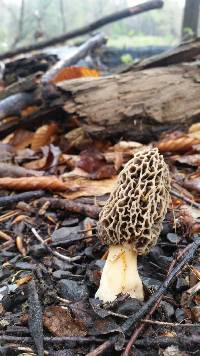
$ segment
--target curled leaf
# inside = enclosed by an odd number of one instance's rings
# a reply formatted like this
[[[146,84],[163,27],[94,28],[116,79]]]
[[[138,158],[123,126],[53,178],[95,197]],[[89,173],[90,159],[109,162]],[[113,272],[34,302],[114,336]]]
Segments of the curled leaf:
[[[74,79],[82,77],[99,77],[99,75],[100,75],[98,71],[94,70],[84,67],[78,67],[73,66],[69,67],[66,67],[60,70],[58,74],[50,81],[55,84],[56,83],[66,80]]]
[[[38,128],[34,134],[31,145],[31,148],[35,151],[39,150],[42,147],[49,144],[51,142],[52,136],[56,133],[57,129],[57,125],[55,123],[51,123],[51,124],[40,126],[42,127]]]
[[[0,188],[4,188],[11,190],[33,190],[44,189],[60,191],[64,191],[67,189],[67,185],[61,180],[54,176],[47,176],[45,177],[36,177],[16,178],[0,178]]]

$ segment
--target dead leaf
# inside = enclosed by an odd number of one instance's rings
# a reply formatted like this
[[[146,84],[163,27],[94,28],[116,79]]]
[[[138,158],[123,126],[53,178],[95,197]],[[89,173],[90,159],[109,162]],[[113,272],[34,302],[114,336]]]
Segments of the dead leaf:
[[[76,128],[68,132],[63,138],[63,140],[61,137],[61,142],[60,146],[63,152],[69,152],[72,148],[75,149],[82,150],[86,148],[87,146],[92,144],[92,140],[86,132],[80,127],[78,128]]]
[[[26,284],[31,280],[32,280],[32,275],[28,274],[30,275],[27,275],[15,281],[15,283],[19,286]]]
[[[192,166],[200,166],[200,154],[192,154],[194,155],[190,155],[178,156],[179,155],[169,157],[169,160]]]
[[[111,192],[116,182],[117,178],[118,177],[113,177],[109,179],[99,180],[92,180],[88,178],[84,177],[79,177],[71,176],[73,177],[68,177],[65,181],[66,185],[71,191],[72,192],[68,192],[62,193],[62,196],[68,199],[74,199],[85,196],[101,196]]]
[[[22,256],[26,256],[26,250],[23,243],[23,239],[22,236],[17,236],[16,239],[16,246],[18,250],[22,255]]]
[[[21,177],[42,176],[43,174],[43,172],[36,171],[29,169],[24,168],[17,165],[5,163],[0,163],[0,177],[15,177],[13,178]]]
[[[85,326],[82,321],[77,319],[73,318],[69,310],[69,309],[59,306],[50,306],[45,309],[43,318],[44,326],[54,335],[59,337],[72,336],[83,336],[87,335],[87,331]]]
[[[16,178],[0,178],[0,188],[5,188],[9,190],[31,190],[46,189],[51,190],[64,191],[68,189],[67,185],[61,180],[55,176],[47,176],[45,177],[36,177]]]
[[[13,137],[10,139],[9,144],[13,146],[16,150],[23,149],[31,145],[34,134],[33,132],[27,130],[21,129],[19,129],[15,131]]]
[[[38,112],[40,110],[39,107],[35,106],[30,106],[28,107],[27,107],[21,111],[21,116],[24,117],[25,117],[31,114]]]
[[[159,150],[161,152],[179,152],[181,153],[189,151],[192,147],[193,145],[198,144],[200,143],[200,137],[199,139],[197,138],[191,137],[188,135],[182,135],[181,137],[173,138],[175,139],[166,138],[158,143],[156,146]]]
[[[100,73],[98,71],[94,70],[84,67],[80,67],[70,66],[72,67],[68,67],[62,68],[50,82],[55,84],[56,83],[66,80],[68,80],[83,77],[99,77]]]
[[[58,128],[56,123],[50,123],[50,124],[39,127],[34,134],[32,139],[31,148],[35,151],[37,151],[41,149],[41,147],[45,146],[50,144],[52,137],[56,133]]]

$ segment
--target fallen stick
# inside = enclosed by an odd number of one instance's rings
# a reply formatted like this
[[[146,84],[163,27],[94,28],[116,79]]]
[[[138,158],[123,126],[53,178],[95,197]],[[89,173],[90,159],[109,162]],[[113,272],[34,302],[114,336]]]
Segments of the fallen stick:
[[[45,173],[44,172],[28,169],[21,167],[17,165],[5,163],[0,163],[0,177],[22,177],[41,176]]]
[[[71,342],[74,344],[75,343],[83,344],[88,343],[96,342],[98,343],[103,341],[103,339],[92,336],[88,337],[72,336],[74,337],[44,337],[44,342],[52,344],[56,344],[65,343],[67,344]],[[24,344],[29,343],[33,344],[34,342],[32,338],[33,337],[23,336],[24,337],[16,336],[0,335],[0,342],[8,342],[15,343],[19,342],[20,344]]]
[[[57,252],[52,250],[52,248],[47,245],[44,240],[43,240],[35,229],[36,228],[32,228],[31,230],[34,235],[37,239],[46,249],[49,253],[62,260],[66,262],[73,262],[79,260],[81,258],[80,256],[70,257],[63,255]]]
[[[37,199],[45,195],[46,194],[45,191],[39,190],[35,190],[37,191],[31,191],[17,194],[3,197],[0,197],[0,207],[3,207],[8,206],[12,204],[17,203],[21,201],[28,201],[32,199]]]
[[[168,346],[175,345],[185,347],[189,348],[188,347],[194,346],[199,346],[200,342],[200,337],[196,335],[192,335],[194,336],[186,337],[170,337],[160,336],[152,338],[150,337],[146,337],[136,341],[136,345],[138,346],[147,347],[153,346],[162,347],[166,348]]]
[[[127,8],[118,12],[112,14],[104,17],[83,27],[77,29],[60,36],[51,39],[46,41],[42,41],[38,43],[31,45],[18,48],[19,49],[9,51],[0,55],[0,60],[7,58],[11,58],[18,54],[25,53],[55,45],[59,43],[62,43],[66,41],[91,32],[100,28],[105,25],[122,19],[155,9],[163,8],[163,0],[151,0],[153,1],[148,1],[142,4]]]
[[[22,92],[10,96],[0,101],[0,120],[1,120],[5,117],[13,116],[16,115],[20,115],[22,109],[26,107],[34,105],[36,103],[36,99],[34,97],[33,93],[31,93]]]
[[[78,202],[65,199],[53,198],[40,198],[42,199],[38,200],[37,204],[43,204],[47,202],[48,201],[49,202],[52,209],[62,209],[70,212],[75,213],[81,214],[92,218],[98,218],[100,210],[102,210],[100,208],[93,205],[78,203]]]
[[[193,201],[187,197],[184,196],[173,190],[171,190],[170,193],[171,195],[176,197],[177,198],[182,200],[187,203],[187,204],[196,208],[200,209],[200,203],[198,203],[194,201]]]
[[[42,82],[48,82],[52,80],[62,68],[70,66],[75,64],[81,59],[87,56],[88,53],[96,48],[101,46],[106,43],[106,39],[104,35],[100,34],[99,34],[95,36],[94,36],[77,48],[76,52],[64,59],[59,61],[44,74],[42,78]]]

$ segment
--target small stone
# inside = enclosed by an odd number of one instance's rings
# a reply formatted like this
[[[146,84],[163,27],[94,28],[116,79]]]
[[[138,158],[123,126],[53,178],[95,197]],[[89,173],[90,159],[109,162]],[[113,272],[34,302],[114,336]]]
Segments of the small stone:
[[[63,279],[65,280],[60,280],[57,285],[59,292],[60,296],[71,301],[78,301],[80,300],[88,297],[88,292],[87,287],[82,283],[84,282],[79,282],[71,280]]]
[[[163,300],[160,304],[167,318],[170,319],[174,314],[174,307],[169,303],[164,301]]]
[[[74,226],[79,224],[79,219],[75,217],[73,218],[69,218],[62,221],[61,225],[67,227],[69,227]]]
[[[79,233],[80,229],[79,225],[74,227],[63,227],[54,231],[52,235],[52,241],[55,242],[69,240],[73,237],[71,236],[76,236],[77,233]]]
[[[172,243],[174,244],[178,244],[180,242],[181,238],[181,237],[174,233],[168,233],[167,236],[167,240]]]
[[[135,313],[141,308],[142,304],[139,300],[131,298],[129,298],[122,303],[124,304],[122,304],[118,307],[117,312],[124,315],[133,315],[131,314]]]
[[[160,286],[161,282],[159,280],[152,278],[148,277],[144,276],[146,277],[142,277],[142,281],[144,286],[151,294],[155,292]]]
[[[177,279],[176,288],[176,289],[178,292],[182,292],[188,289],[189,287],[189,281],[188,283],[187,279],[181,277]]]
[[[184,310],[180,308],[177,308],[175,312],[175,315],[177,322],[181,323],[186,317]]]

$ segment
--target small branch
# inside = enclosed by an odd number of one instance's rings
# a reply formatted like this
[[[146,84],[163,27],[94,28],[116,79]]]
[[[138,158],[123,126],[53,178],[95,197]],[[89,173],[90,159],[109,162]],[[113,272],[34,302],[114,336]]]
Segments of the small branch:
[[[107,24],[132,16],[155,9],[163,8],[163,0],[152,0],[136,6],[131,7],[104,17],[83,27],[67,33],[61,36],[52,38],[52,39],[46,41],[42,41],[38,43],[29,46],[25,46],[17,49],[13,51],[9,51],[5,53],[0,55],[0,60],[7,58],[11,58],[18,54],[25,53],[35,50],[37,50],[58,44],[77,37],[83,35],[90,33],[93,31],[98,29]]]
[[[136,341],[136,345],[138,346],[147,347],[153,347],[151,346],[158,347],[162,347],[166,348],[168,346],[175,345],[185,347],[189,348],[188,347],[194,346],[198,346],[200,343],[200,337],[195,335],[190,336],[192,337],[170,337],[160,336],[152,338],[150,337],[146,337]]]
[[[52,250],[51,247],[48,246],[40,236],[36,230],[34,229],[36,228],[31,228],[31,230],[34,235],[41,244],[45,247],[47,251],[56,257],[66,262],[73,262],[78,260],[82,257],[78,256],[74,257],[71,258],[67,256],[65,256],[59,253]]]
[[[50,202],[51,208],[54,209],[62,209],[70,212],[75,213],[81,214],[92,218],[98,218],[100,210],[102,210],[98,207],[93,205],[78,203],[78,202],[65,199],[51,198],[43,198],[38,201],[39,205],[40,203],[43,204],[47,201]]]
[[[177,323],[163,322],[155,320],[142,319],[141,322],[146,324],[162,326],[167,327],[179,327],[183,328],[187,327],[196,328],[200,326],[200,325],[196,323],[192,324],[194,323],[188,324],[190,323],[183,324]]]
[[[37,199],[44,196],[46,194],[45,191],[39,190],[35,190],[37,191],[30,191],[22,193],[12,195],[3,197],[0,197],[0,207],[3,207],[8,206],[12,204],[17,203],[21,201],[28,201],[32,199]]]
[[[195,207],[196,208],[200,209],[200,204],[191,200],[188,198],[184,196],[173,190],[170,191],[171,195],[175,196],[177,198],[182,200],[191,206]]]
[[[70,66],[75,64],[81,59],[87,56],[88,52],[89,52],[95,48],[100,46],[106,43],[106,39],[104,35],[100,34],[98,34],[87,41],[83,44],[77,48],[76,52],[64,59],[59,61],[45,73],[42,79],[43,82],[48,82],[56,76],[57,74],[62,68]]]
[[[104,341],[102,340],[104,339],[91,336],[92,337],[77,337],[73,336],[75,337],[44,337],[44,342],[47,343],[53,344],[68,343],[72,342],[73,344],[76,343],[81,344],[97,342],[98,343]],[[32,338],[30,337],[11,336],[5,335],[0,335],[0,342],[7,342],[24,344],[28,343],[33,344],[34,342]]]

